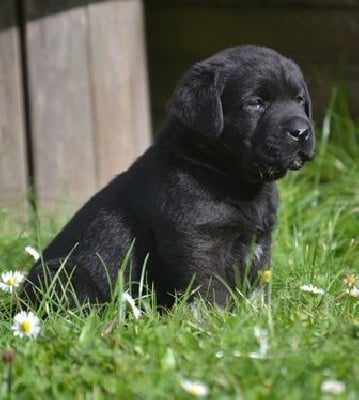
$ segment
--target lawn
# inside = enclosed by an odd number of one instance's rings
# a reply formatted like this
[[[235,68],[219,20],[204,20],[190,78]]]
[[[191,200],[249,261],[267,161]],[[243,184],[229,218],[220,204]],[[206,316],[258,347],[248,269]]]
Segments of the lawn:
[[[265,305],[258,296],[256,300],[239,296],[233,309],[224,311],[199,302],[194,307],[180,299],[173,309],[160,315],[156,310],[153,298],[141,298],[142,315],[137,319],[130,305],[119,297],[101,311],[94,309],[87,315],[82,310],[51,312],[48,318],[41,318],[41,331],[36,338],[14,336],[12,331],[11,302],[17,296],[0,290],[1,317],[0,322],[0,399],[189,399],[199,397],[213,399],[359,399],[359,298],[348,294],[348,275],[359,276],[359,127],[347,114],[344,99],[334,97],[324,121],[316,126],[318,143],[316,160],[298,173],[291,173],[280,182],[281,203],[278,223],[273,243],[273,270],[269,302]],[[42,219],[40,228],[32,221],[21,221],[8,210],[2,210],[0,218],[0,271],[16,270],[27,271],[34,261],[23,249],[29,245],[38,248],[39,242],[46,243],[59,228],[64,216]],[[311,284],[322,290],[317,293],[303,290],[301,286]]]

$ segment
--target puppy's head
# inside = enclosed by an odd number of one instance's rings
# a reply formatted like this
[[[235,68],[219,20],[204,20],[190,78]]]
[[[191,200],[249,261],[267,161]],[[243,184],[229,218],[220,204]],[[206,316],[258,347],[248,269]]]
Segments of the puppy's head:
[[[308,91],[299,67],[293,62],[270,49],[253,46],[240,46],[219,53],[193,66],[181,80],[168,104],[168,111],[171,116],[179,120],[197,139],[218,148],[218,153],[223,156],[223,165],[218,167],[231,165],[232,173],[240,175],[242,179],[253,181],[268,181],[277,179],[285,175],[287,171],[300,169],[304,162],[314,157],[315,138],[311,122],[312,117],[311,104]]]

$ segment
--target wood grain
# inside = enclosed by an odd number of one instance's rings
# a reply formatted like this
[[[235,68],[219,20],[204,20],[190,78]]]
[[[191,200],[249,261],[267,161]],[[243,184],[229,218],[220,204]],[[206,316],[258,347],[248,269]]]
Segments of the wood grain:
[[[143,151],[150,144],[150,127],[145,52],[144,39],[142,2],[138,0],[129,1],[114,1],[89,4],[89,30],[90,68],[95,121],[96,125],[97,171],[99,186],[106,184],[110,178],[127,168]]]
[[[38,204],[40,208],[51,211],[72,210],[78,207],[96,191],[96,164],[94,134],[89,78],[88,49],[87,43],[88,37],[87,15],[85,7],[72,8],[63,13],[51,14],[52,2],[29,0],[25,2],[29,21],[27,25],[27,57],[29,78],[35,176]],[[45,17],[30,20],[34,9]]]
[[[138,0],[99,1],[68,0],[64,3],[64,11],[59,13],[57,1],[28,0],[26,4],[27,18],[27,55],[30,89],[31,114],[36,186],[39,207],[52,211],[65,207],[71,211],[78,207],[117,174],[126,169],[150,142],[150,128],[143,23],[142,1]]]
[[[2,0],[0,7],[0,207],[10,207],[23,209],[26,207],[27,179],[27,162],[25,144],[25,136],[23,106],[23,95],[21,73],[21,64],[19,42],[19,32],[16,23],[16,5],[14,1],[10,0]]]

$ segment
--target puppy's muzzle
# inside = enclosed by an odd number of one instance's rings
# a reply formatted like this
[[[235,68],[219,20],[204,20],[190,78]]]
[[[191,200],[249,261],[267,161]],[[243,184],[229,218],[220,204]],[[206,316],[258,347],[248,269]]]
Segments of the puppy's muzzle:
[[[288,165],[289,169],[293,170],[297,170],[301,168],[306,161],[313,159],[315,152],[315,147],[314,134],[311,125],[307,119],[302,117],[294,117],[287,122],[283,128],[284,132],[287,136],[287,140],[291,147],[296,149],[296,155]]]

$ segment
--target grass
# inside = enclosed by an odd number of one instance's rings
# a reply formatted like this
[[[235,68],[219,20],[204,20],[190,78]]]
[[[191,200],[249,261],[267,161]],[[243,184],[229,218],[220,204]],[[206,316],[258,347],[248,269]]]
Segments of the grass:
[[[10,294],[0,292],[1,311],[0,328],[0,379],[0,399],[189,399],[196,396],[182,389],[183,379],[202,382],[209,389],[209,399],[359,399],[359,300],[345,294],[344,277],[350,273],[359,275],[359,162],[359,127],[347,114],[344,100],[338,97],[333,99],[322,127],[317,127],[318,153],[317,159],[299,173],[292,173],[280,182],[281,204],[273,246],[273,277],[269,304],[238,301],[233,311],[224,311],[199,302],[195,309],[182,300],[168,313],[159,316],[150,297],[142,299],[144,311],[142,318],[135,319],[130,309],[126,317],[123,303],[116,298],[101,312],[95,309],[86,315],[81,309],[54,313],[42,321],[42,333],[34,340],[13,336],[11,331]],[[30,223],[18,221],[6,211],[2,211],[0,233],[0,270],[29,269],[33,261],[24,251],[25,245],[47,242],[59,228],[53,220],[43,220],[40,238]],[[345,392],[337,395],[323,393],[320,386],[327,379],[335,379],[345,383]],[[315,296],[301,290],[301,285],[311,283],[325,290],[324,295]],[[9,357],[8,349],[15,350],[15,358]]]

